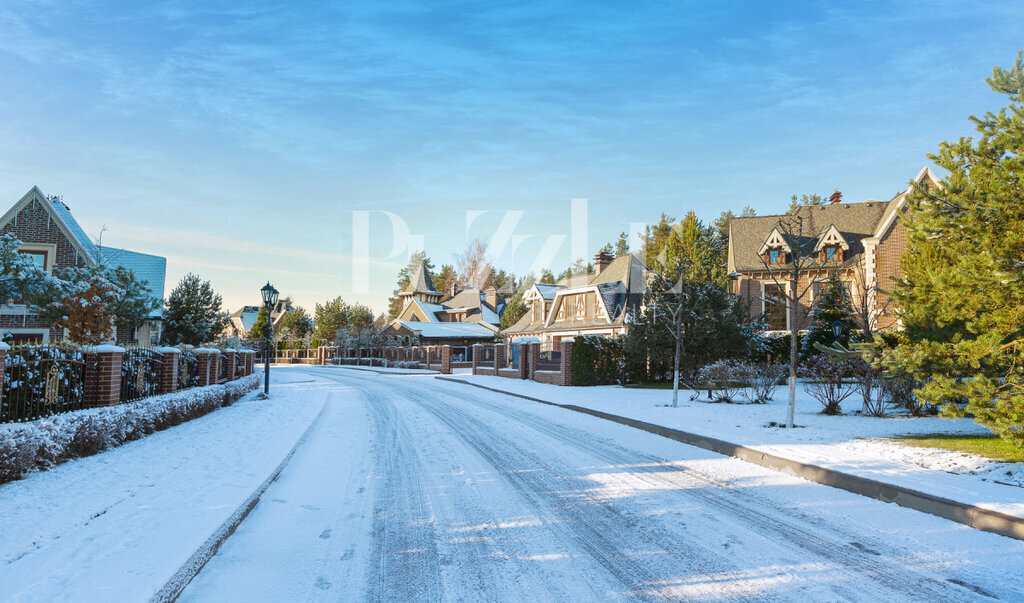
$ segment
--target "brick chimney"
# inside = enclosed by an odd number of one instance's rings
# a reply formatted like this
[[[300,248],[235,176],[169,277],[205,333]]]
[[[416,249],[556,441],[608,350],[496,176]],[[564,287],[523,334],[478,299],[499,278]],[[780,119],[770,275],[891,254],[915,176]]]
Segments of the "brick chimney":
[[[829,199],[829,203],[833,205],[838,204],[842,202],[842,193],[835,189]]]
[[[612,261],[614,258],[610,253],[604,252],[600,252],[593,257],[596,274],[600,274]]]
[[[484,290],[484,302],[493,310],[497,311],[498,305],[498,298],[496,289],[492,286],[491,286]]]

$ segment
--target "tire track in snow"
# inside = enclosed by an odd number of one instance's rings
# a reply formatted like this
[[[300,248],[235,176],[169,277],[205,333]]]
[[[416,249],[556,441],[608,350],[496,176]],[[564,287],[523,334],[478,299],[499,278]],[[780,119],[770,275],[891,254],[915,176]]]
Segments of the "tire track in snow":
[[[818,518],[807,516],[793,517],[791,509],[779,506],[769,499],[733,487],[728,483],[705,472],[688,467],[683,471],[654,471],[637,466],[636,473],[655,487],[669,487],[685,496],[699,499],[703,506],[726,511],[734,518],[755,526],[757,532],[770,534],[773,541],[807,551],[862,574],[893,592],[899,592],[908,600],[978,599],[978,593],[955,582],[940,580],[905,567],[894,568],[884,560],[908,555],[885,543],[845,531],[839,526]],[[482,398],[474,394],[459,396],[530,429],[589,452],[613,465],[665,464],[666,459],[628,449],[606,440],[596,439],[587,431],[548,421],[536,415],[524,416],[522,412]],[[842,593],[846,596],[864,596],[862,584],[858,591]],[[836,544],[836,535],[847,542]],[[811,524],[815,530],[808,529],[806,524]]]
[[[372,525],[373,553],[368,569],[366,597],[370,600],[436,601],[443,598],[443,586],[439,578],[437,539],[435,521],[421,483],[423,468],[417,453],[412,446],[413,439],[405,422],[394,406],[381,392],[366,387],[364,391],[371,412],[375,433],[375,475],[380,482],[376,488]]]

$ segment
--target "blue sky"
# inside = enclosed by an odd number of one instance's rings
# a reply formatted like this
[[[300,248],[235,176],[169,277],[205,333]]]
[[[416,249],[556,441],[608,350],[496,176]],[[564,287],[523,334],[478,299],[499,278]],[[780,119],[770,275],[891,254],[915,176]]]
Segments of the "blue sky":
[[[314,4],[180,2],[167,3],[5,2],[0,11],[0,199],[12,204],[34,185],[63,198],[90,234],[105,226],[104,243],[168,257],[168,289],[189,270],[211,280],[231,310],[256,301],[259,287],[268,280],[306,307],[338,295],[383,310],[407,250],[393,251],[391,222],[384,213],[370,213],[368,289],[353,281],[353,211],[389,211],[418,235],[436,264],[447,263],[474,236],[490,239],[514,215],[516,251],[496,258],[497,265],[523,272],[536,263],[538,248],[560,242],[551,261],[556,272],[570,262],[570,199],[586,199],[588,254],[634,224],[655,221],[663,210],[677,217],[692,209],[707,222],[725,210],[751,205],[761,214],[782,211],[791,194],[843,192],[845,200],[889,199],[923,166],[939,141],[972,133],[967,117],[1006,104],[982,82],[994,65],[1009,65],[1024,44],[1024,13],[1016,2],[771,3],[751,2],[348,3]],[[467,212],[484,212],[467,232]]]

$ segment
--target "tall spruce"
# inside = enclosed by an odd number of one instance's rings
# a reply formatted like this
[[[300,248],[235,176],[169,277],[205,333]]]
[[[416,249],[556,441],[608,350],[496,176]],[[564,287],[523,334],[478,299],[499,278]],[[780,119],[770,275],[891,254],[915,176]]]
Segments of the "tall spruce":
[[[901,263],[904,278],[893,291],[903,312],[902,320],[911,343],[887,353],[883,362],[890,367],[909,369],[922,384],[915,394],[924,402],[943,406],[944,415],[958,417],[972,413],[976,420],[1009,441],[1024,448],[1024,210],[1024,67],[1022,50],[1011,69],[995,68],[986,82],[994,91],[1009,96],[1009,104],[998,112],[972,118],[979,135],[940,144],[938,152],[928,156],[938,166],[949,172],[938,187],[915,187],[906,207],[907,248]]]
[[[226,317],[221,309],[222,299],[220,295],[215,293],[209,281],[202,281],[198,275],[190,273],[183,277],[176,287],[172,290],[165,303],[163,339],[168,345],[186,344],[196,346],[212,341],[226,325]]]

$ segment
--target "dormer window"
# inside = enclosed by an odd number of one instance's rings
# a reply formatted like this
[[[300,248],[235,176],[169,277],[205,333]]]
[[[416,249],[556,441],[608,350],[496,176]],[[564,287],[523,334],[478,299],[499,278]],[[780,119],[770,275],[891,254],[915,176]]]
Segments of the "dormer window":
[[[786,264],[788,259],[787,254],[791,249],[786,240],[777,227],[769,235],[759,250],[759,254],[762,258],[764,262],[770,266]]]
[[[820,236],[815,247],[815,251],[819,254],[818,257],[820,263],[831,263],[842,262],[844,258],[844,252],[849,250],[849,245],[845,239],[833,224]]]

